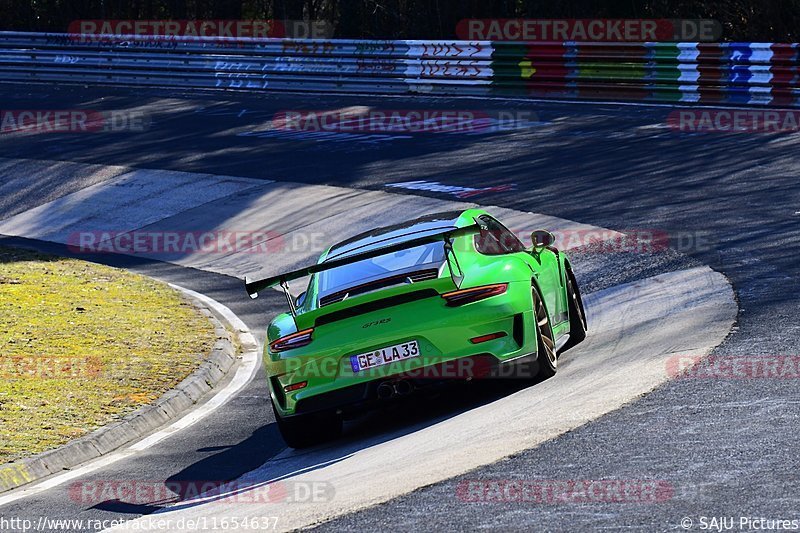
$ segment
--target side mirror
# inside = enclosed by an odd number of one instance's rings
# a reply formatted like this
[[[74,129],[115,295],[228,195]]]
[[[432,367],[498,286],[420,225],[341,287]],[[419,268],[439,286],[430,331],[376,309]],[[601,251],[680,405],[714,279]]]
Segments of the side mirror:
[[[304,303],[306,297],[306,293],[305,291],[298,295],[295,301],[295,306],[298,307],[302,307]]]
[[[552,246],[555,242],[555,238],[553,234],[548,231],[544,230],[536,230],[532,232],[531,237],[533,251],[537,252],[547,247]]]

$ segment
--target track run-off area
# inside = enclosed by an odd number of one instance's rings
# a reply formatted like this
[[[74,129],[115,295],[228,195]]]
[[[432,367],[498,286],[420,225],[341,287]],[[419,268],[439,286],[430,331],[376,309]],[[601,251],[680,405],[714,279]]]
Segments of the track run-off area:
[[[774,447],[761,446],[761,465],[746,460],[759,442],[752,434],[794,417],[788,382],[672,379],[677,357],[789,354],[798,328],[788,310],[793,292],[791,213],[790,162],[770,153],[789,155],[793,137],[687,137],[662,128],[668,108],[437,99],[408,99],[232,96],[228,99],[152,92],[132,97],[119,90],[106,95],[39,89],[16,93],[21,105],[138,107],[152,118],[149,131],[136,134],[9,136],[2,139],[0,231],[7,242],[124,266],[205,294],[231,308],[262,342],[267,321],[285,305],[279,292],[249,302],[240,281],[266,264],[285,270],[310,261],[325,246],[366,229],[433,212],[480,204],[520,234],[544,227],[563,237],[584,293],[590,325],[588,341],[563,355],[556,378],[528,387],[516,384],[464,387],[427,414],[398,410],[349,423],[342,439],[307,451],[286,450],[274,427],[262,371],[212,415],[151,448],[86,476],[1,506],[2,515],[131,519],[114,530],[141,530],[149,518],[180,519],[275,517],[278,530],[318,525],[355,530],[390,522],[404,527],[537,525],[544,529],[644,523],[667,530],[705,506],[717,513],[733,493],[767,513],[784,508],[764,495],[743,494],[736,484],[780,480],[763,494],[781,493],[792,479],[764,473]],[[390,108],[490,106],[537,111],[537,126],[477,135],[434,134],[372,139],[255,134],[276,111],[295,108],[339,108],[350,104]],[[656,503],[604,502],[551,504],[465,501],[457,488],[465,479],[528,480],[654,480],[669,488],[669,496]],[[238,232],[256,239],[247,246],[203,252],[147,252],[129,256],[75,251],[76,239],[104,234]],[[69,483],[215,481],[231,482],[213,493],[167,501],[81,501]],[[583,248],[580,236],[592,234],[612,243],[631,233],[666,236],[672,246],[627,250],[614,245]],[[307,501],[251,496],[272,487],[323,487],[323,496]],[[743,159],[725,143],[741,143],[762,158]],[[787,434],[762,436],[791,450]],[[785,318],[780,332],[764,327],[775,315]],[[743,238],[756,226],[764,229],[758,244]],[[767,202],[764,190],[783,192],[779,202]],[[748,190],[751,210],[734,209]],[[795,458],[780,466],[788,474]]]

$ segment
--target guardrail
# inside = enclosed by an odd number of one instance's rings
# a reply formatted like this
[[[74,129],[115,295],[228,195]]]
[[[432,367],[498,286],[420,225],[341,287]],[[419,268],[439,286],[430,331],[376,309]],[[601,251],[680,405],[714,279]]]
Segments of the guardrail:
[[[307,40],[89,35],[0,32],[0,81],[25,82],[49,82],[200,89],[268,91],[286,90],[391,94],[416,93],[444,95],[499,96],[747,104],[798,106],[798,45],[773,43],[515,43],[511,42]]]

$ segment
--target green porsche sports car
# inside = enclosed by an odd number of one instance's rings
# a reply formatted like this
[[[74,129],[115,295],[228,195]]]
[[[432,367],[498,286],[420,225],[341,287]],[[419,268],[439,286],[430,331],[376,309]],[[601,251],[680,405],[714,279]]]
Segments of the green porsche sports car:
[[[305,447],[339,435],[346,417],[442,383],[483,378],[547,379],[556,373],[559,353],[585,340],[587,325],[580,294],[568,257],[553,246],[554,235],[542,230],[533,232],[531,249],[483,209],[441,213],[366,232],[338,243],[324,252],[314,266],[245,283],[248,292],[254,299],[260,290],[279,285],[285,290],[289,312],[276,316],[269,325],[264,357],[276,420],[284,438],[291,447]],[[289,293],[287,282],[309,276],[307,290],[294,300]]]

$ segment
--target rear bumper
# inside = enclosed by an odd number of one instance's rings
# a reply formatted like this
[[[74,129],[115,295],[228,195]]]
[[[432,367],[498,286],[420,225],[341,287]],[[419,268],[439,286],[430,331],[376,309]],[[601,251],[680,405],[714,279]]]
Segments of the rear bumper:
[[[488,353],[482,353],[441,364],[345,387],[300,399],[294,403],[294,412],[284,415],[289,416],[326,411],[336,411],[345,415],[365,412],[397,399],[453,384],[485,379],[533,379],[538,373],[537,353],[527,354],[503,361]],[[402,382],[406,393],[395,393],[388,397],[380,393],[381,386],[387,384],[394,386]],[[279,410],[283,413],[285,406],[278,404]]]
[[[386,311],[348,320],[340,320],[316,331],[314,341],[308,346],[278,355],[265,352],[265,364],[276,408],[283,417],[326,408],[339,410],[343,405],[370,402],[377,396],[377,388],[387,380],[413,380],[414,388],[427,389],[438,381],[462,381],[479,378],[489,368],[501,369],[500,363],[515,360],[536,351],[537,342],[528,282],[510,282],[507,293],[458,307],[446,307],[443,299],[438,296],[409,303],[397,308],[384,325],[373,326],[372,322],[387,316]],[[411,340],[417,341],[421,355],[417,358],[403,360],[365,371],[353,369],[350,359],[353,355]],[[497,333],[504,333],[499,337],[491,337]]]

